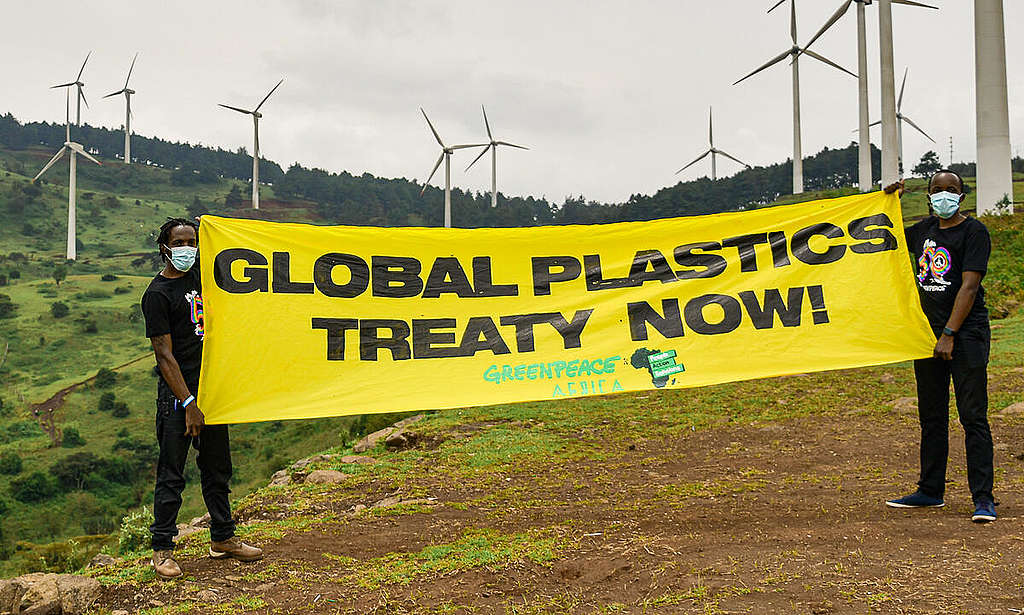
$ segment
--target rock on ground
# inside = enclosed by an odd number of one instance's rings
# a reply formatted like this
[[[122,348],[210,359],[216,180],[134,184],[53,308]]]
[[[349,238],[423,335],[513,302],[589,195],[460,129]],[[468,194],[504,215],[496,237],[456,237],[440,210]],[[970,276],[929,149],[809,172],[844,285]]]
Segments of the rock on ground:
[[[79,615],[89,611],[100,594],[100,583],[95,579],[71,574],[32,573],[8,580],[0,581],[0,613],[19,613],[23,615]]]
[[[314,470],[308,474],[303,482],[309,484],[339,484],[347,481],[347,475],[341,472],[334,470]]]

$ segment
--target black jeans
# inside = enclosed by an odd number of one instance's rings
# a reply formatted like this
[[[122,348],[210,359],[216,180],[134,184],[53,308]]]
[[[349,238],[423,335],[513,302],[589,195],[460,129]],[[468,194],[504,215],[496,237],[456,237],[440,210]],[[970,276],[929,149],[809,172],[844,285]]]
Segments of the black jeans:
[[[186,482],[183,473],[190,445],[198,451],[197,464],[200,471],[202,494],[211,518],[210,529],[212,541],[225,541],[234,535],[235,522],[231,515],[229,500],[229,483],[232,473],[228,429],[226,425],[207,425],[202,430],[200,436],[194,438],[185,436],[185,412],[161,377],[158,386],[156,432],[159,450],[153,510],[154,522],[150,528],[153,550],[169,550],[174,548],[174,538],[178,532],[176,524]],[[189,386],[191,391],[197,391],[196,387]]]
[[[993,442],[987,415],[988,405],[987,384],[988,332],[964,332],[958,333],[954,342],[953,360],[949,361],[933,358],[916,360],[914,364],[917,387],[921,433],[920,457],[921,475],[918,484],[921,492],[933,497],[943,498],[949,443],[949,385],[952,378],[956,398],[959,420],[965,432],[965,438],[968,484],[974,501],[993,499]]]

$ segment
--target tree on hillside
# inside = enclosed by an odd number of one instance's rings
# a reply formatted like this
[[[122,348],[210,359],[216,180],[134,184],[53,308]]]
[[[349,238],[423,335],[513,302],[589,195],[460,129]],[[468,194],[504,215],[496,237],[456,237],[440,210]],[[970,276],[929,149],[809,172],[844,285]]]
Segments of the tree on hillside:
[[[68,306],[62,302],[56,302],[51,305],[51,313],[54,318],[62,318],[68,315],[69,311],[70,311]]]
[[[192,219],[209,213],[209,209],[202,203],[197,195],[194,196],[191,204],[187,208],[187,213],[190,219]]]
[[[10,451],[6,451],[0,455],[0,474],[13,475],[17,475],[22,471],[23,465],[22,459],[16,452]]]
[[[19,501],[28,503],[37,502],[48,499],[56,493],[57,489],[55,482],[46,474],[38,470],[30,474],[21,478],[11,481],[10,490],[13,497]]]
[[[242,197],[238,184],[233,184],[229,192],[225,198],[225,207],[232,208],[240,206],[242,202]]]
[[[913,174],[922,177],[930,177],[936,172],[942,169],[942,165],[936,152],[932,151],[927,151],[922,157],[917,165],[912,170]]]
[[[52,271],[52,276],[57,286],[66,279],[68,272],[68,267],[64,264],[55,265]]]

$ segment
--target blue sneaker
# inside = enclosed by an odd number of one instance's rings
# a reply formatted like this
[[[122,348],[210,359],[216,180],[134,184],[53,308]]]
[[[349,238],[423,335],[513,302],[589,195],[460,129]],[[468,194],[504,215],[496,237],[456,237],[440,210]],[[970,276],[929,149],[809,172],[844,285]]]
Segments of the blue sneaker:
[[[971,518],[972,521],[976,523],[986,523],[995,521],[997,517],[994,502],[990,500],[979,500],[976,504],[975,510]]]
[[[944,507],[944,500],[940,498],[934,498],[918,491],[914,493],[900,498],[886,501],[887,506],[895,508],[911,508],[934,507]]]

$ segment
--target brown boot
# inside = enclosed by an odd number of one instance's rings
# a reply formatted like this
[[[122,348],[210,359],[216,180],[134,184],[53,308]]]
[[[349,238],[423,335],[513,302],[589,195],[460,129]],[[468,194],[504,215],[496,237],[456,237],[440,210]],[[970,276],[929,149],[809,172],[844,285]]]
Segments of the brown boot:
[[[212,541],[208,556],[215,559],[232,558],[247,562],[255,561],[261,559],[263,555],[262,549],[248,545],[240,540],[236,535],[225,541]]]
[[[157,576],[162,580],[170,580],[182,576],[182,571],[177,563],[173,558],[173,550],[160,550],[154,551],[152,560],[153,566]]]

